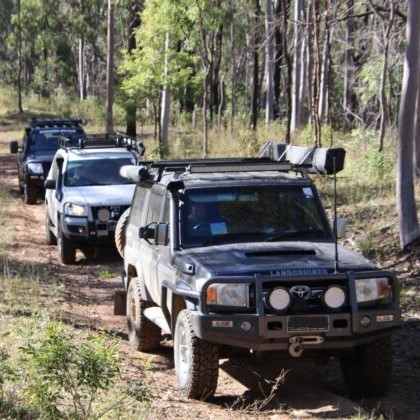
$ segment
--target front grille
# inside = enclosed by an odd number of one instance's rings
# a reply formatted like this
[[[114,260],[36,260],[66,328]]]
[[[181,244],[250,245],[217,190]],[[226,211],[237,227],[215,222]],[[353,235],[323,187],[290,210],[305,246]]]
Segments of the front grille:
[[[43,166],[43,171],[45,178],[46,178],[49,172],[51,165],[51,163],[49,162],[45,162],[41,165]]]
[[[281,281],[271,281],[264,283],[262,291],[263,297],[266,298],[274,288],[279,287],[285,288],[291,296],[292,300],[291,306],[286,310],[290,314],[320,314],[328,312],[334,312],[334,310],[328,308],[323,301],[323,295],[329,286],[341,286],[344,290],[347,298],[345,306],[341,310],[350,309],[349,304],[349,293],[345,283],[342,279],[327,279],[318,279],[314,281],[297,280],[289,281],[285,280]],[[267,307],[266,308],[267,313],[274,313],[276,312]],[[302,294],[306,296],[299,297],[299,290],[302,290]]]

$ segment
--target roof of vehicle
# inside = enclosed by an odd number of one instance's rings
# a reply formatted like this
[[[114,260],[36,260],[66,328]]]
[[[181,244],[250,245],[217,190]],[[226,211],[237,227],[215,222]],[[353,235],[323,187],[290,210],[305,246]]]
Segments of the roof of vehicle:
[[[29,125],[32,129],[41,128],[56,128],[65,126],[68,127],[73,127],[77,126],[78,128],[80,125],[84,125],[88,122],[84,119],[71,117],[72,118],[48,117],[34,117],[29,120]]]
[[[99,159],[122,158],[125,157],[134,157],[133,153],[125,148],[121,147],[117,148],[115,147],[113,148],[97,148],[79,149],[73,148],[65,150],[64,153],[68,155],[68,160],[76,160]]]

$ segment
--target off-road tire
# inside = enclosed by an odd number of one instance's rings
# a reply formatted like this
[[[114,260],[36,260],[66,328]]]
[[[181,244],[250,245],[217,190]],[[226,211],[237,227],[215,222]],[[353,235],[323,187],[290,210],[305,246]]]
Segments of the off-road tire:
[[[57,239],[53,232],[52,231],[52,226],[51,221],[48,215],[47,209],[45,209],[45,226],[46,240],[46,244],[49,245],[56,245],[57,243]]]
[[[391,380],[392,372],[392,363],[393,357],[392,344],[390,339],[386,338],[356,348],[349,352],[344,352],[340,357],[340,362],[344,380],[352,396],[363,397],[377,397],[383,395]]]
[[[218,346],[203,340],[197,337],[194,332],[190,316],[189,310],[182,310],[179,314],[177,319],[174,336],[174,356],[176,379],[178,387],[186,397],[199,400],[204,400],[214,395],[217,386],[219,366],[219,355]]]
[[[120,217],[117,223],[115,230],[115,244],[118,252],[122,258],[124,258],[125,236],[125,231],[128,221],[130,213],[131,208],[129,206],[123,213]]]
[[[133,349],[140,351],[150,351],[159,347],[161,338],[161,329],[144,315],[144,310],[155,305],[148,301],[142,300],[141,293],[140,280],[137,278],[132,278],[129,285],[127,293],[127,325],[129,342]]]
[[[58,219],[57,233],[58,231],[57,239],[58,257],[59,261],[63,264],[74,264],[76,257],[76,248],[74,243],[69,239],[65,237],[63,233],[61,227],[61,223]]]
[[[32,185],[30,185],[26,184],[24,188],[23,195],[23,199],[25,204],[35,204],[37,200],[37,188]]]

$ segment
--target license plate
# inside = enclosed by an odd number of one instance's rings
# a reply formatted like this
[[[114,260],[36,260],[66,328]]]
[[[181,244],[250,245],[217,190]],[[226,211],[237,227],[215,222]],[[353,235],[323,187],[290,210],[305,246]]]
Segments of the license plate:
[[[305,316],[294,316],[288,317],[287,322],[287,330],[290,332],[302,332],[325,331],[329,330],[329,316],[307,315]]]

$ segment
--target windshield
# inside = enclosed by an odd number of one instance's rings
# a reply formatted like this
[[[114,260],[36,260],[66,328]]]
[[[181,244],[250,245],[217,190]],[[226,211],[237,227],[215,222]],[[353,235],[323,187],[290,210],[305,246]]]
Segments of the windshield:
[[[319,200],[313,188],[309,186],[269,186],[252,188],[245,187],[205,190],[191,190],[186,192],[185,205],[181,207],[182,228],[181,235],[181,245],[185,247],[203,246],[215,244],[256,241],[323,240],[331,238],[331,233]]]
[[[32,152],[39,151],[54,151],[58,149],[59,145],[59,137],[64,136],[70,138],[76,136],[80,138],[84,137],[84,132],[80,129],[72,128],[50,129],[44,129],[34,133],[30,145],[30,149]]]
[[[122,165],[131,165],[135,164],[135,159],[127,157],[128,158],[115,158],[93,159],[74,161],[69,162],[64,177],[64,185],[71,187],[93,186],[131,184],[133,182],[126,178],[120,176],[119,171]]]

